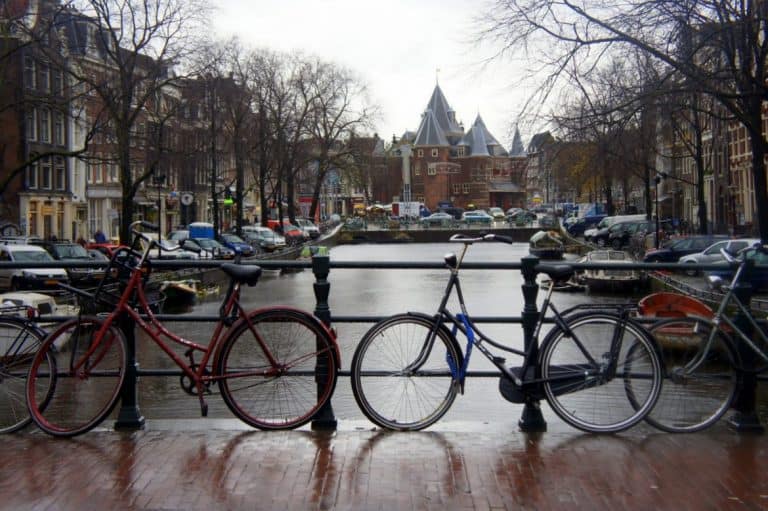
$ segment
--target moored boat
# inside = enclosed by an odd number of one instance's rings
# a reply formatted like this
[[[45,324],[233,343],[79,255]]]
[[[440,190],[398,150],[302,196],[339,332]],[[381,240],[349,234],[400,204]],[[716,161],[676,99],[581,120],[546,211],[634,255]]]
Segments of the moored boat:
[[[163,281],[159,287],[160,292],[164,294],[168,303],[177,306],[186,306],[193,305],[197,302],[199,280],[193,279],[185,279],[183,280],[171,280]]]
[[[542,259],[562,259],[565,249],[564,242],[558,231],[538,231],[529,239],[529,253]]]
[[[623,269],[595,268],[579,271],[575,277],[578,283],[586,285],[589,291],[612,292],[622,291],[640,285],[642,278],[641,271],[634,269]],[[634,261],[628,252],[613,250],[593,250],[577,261],[581,263],[593,263],[608,266],[612,264],[632,263]]]

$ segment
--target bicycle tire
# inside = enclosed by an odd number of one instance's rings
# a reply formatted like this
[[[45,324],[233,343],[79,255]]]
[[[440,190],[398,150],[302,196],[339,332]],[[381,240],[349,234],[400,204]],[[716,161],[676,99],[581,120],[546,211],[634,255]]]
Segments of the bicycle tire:
[[[645,419],[648,423],[665,432],[678,433],[692,433],[708,428],[719,420],[729,409],[737,390],[737,377],[738,355],[731,339],[720,330],[716,332],[713,343],[702,364],[690,374],[684,376],[680,369],[691,361],[708,338],[713,326],[711,322],[700,318],[687,317],[667,319],[657,322],[648,329],[659,345],[665,370],[665,377],[660,396],[654,408]]]
[[[21,318],[9,317],[0,317],[0,362],[0,433],[10,433],[20,430],[30,423],[31,419],[26,402],[26,379],[35,354],[39,348],[45,336],[45,332],[29,321]],[[49,396],[52,385],[50,380],[46,387],[38,390],[42,395]],[[43,361],[51,373],[54,362],[49,356]]]
[[[626,430],[642,420],[652,409],[658,397],[662,383],[662,367],[655,341],[639,324],[609,313],[584,313],[567,317],[567,332],[556,326],[551,329],[541,346],[540,365],[546,399],[557,415],[567,423],[580,430],[596,433],[611,433]],[[615,329],[623,325],[624,331],[616,363],[616,373],[612,377],[601,370],[609,368],[610,350]],[[586,374],[595,367],[590,362],[590,356],[600,367],[601,371],[591,376]]]
[[[353,394],[359,407],[366,417],[380,427],[395,430],[406,431],[421,430],[437,422],[450,408],[457,394],[457,387],[447,361],[448,356],[459,366],[463,361],[462,353],[455,339],[445,327],[440,325],[433,345],[426,358],[416,371],[406,371],[418,357],[431,329],[435,327],[435,319],[409,314],[402,314],[391,317],[376,324],[365,334],[355,350],[351,368],[351,379]]]
[[[250,322],[242,321],[236,324],[221,345],[216,372],[222,397],[230,410],[245,423],[262,430],[277,430],[297,428],[310,421],[332,395],[336,384],[339,360],[335,343],[327,329],[311,314],[290,308],[276,308],[259,311],[250,316]],[[275,370],[268,357],[273,357],[280,369]],[[318,364],[327,367],[323,375],[318,370]],[[259,340],[270,350],[267,356]]]
[[[85,433],[100,424],[113,410],[125,377],[126,367],[126,345],[121,330],[111,325],[93,352],[86,359],[85,354],[88,350],[95,334],[105,323],[96,317],[82,317],[65,322],[45,338],[33,361],[27,378],[26,395],[31,417],[42,430],[54,436],[70,437]],[[50,396],[45,400],[37,390],[41,383],[53,379],[53,388]],[[43,363],[49,356],[55,360],[56,370],[52,373],[46,371]]]

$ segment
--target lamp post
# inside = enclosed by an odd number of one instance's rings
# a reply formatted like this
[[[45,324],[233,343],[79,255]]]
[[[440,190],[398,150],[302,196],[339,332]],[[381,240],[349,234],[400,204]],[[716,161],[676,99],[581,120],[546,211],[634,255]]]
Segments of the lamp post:
[[[158,242],[162,237],[163,230],[162,227],[163,223],[162,218],[162,187],[164,184],[167,177],[163,174],[155,174],[153,177],[153,182],[157,188],[157,199],[158,221]],[[158,257],[161,250],[159,242],[158,245]]]
[[[655,227],[655,248],[659,250],[660,244],[660,229],[659,206],[659,184],[661,181],[662,177],[660,174],[656,174],[654,178],[655,188],[655,214],[656,218]]]

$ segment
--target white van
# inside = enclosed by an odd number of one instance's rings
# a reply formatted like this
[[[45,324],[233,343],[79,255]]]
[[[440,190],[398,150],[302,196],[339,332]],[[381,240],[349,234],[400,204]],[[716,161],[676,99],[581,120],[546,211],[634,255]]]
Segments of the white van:
[[[615,223],[624,222],[642,221],[647,219],[646,214],[635,214],[631,215],[608,216],[602,219],[594,228],[585,230],[584,235],[585,241],[590,242],[592,237],[593,236],[602,229],[609,227]]]

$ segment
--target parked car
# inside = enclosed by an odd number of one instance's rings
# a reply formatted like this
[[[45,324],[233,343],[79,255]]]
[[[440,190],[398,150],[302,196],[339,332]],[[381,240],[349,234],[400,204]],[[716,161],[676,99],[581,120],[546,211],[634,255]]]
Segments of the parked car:
[[[507,218],[506,217],[505,213],[502,208],[498,207],[493,207],[489,208],[488,212],[492,217],[495,220],[503,221]]]
[[[51,255],[54,260],[66,263],[91,262],[92,260],[85,248],[80,244],[68,241],[37,240],[29,243],[43,248]],[[76,268],[70,267],[66,269],[69,277],[69,281],[73,284],[79,284],[92,285],[97,283],[104,275],[103,270],[98,268]]]
[[[241,231],[243,239],[251,243],[255,248],[257,247],[263,251],[270,252],[286,247],[286,242],[285,238],[267,227],[261,226],[243,226]]]
[[[493,219],[488,213],[483,210],[476,210],[472,211],[465,211],[462,216],[462,221],[468,225],[483,225],[490,226]]]
[[[764,292],[768,291],[768,270],[761,268],[754,268],[749,276],[749,282],[755,292]],[[746,255],[757,266],[768,266],[768,255],[761,251],[749,250]],[[729,282],[733,279],[735,268],[730,267],[722,270],[715,270],[704,272],[708,276],[714,276],[719,277]],[[741,258],[744,254],[743,248],[738,255]],[[741,282],[747,282],[743,278]]]
[[[118,249],[122,247],[127,248],[126,246],[117,244],[109,243],[89,243],[84,247],[88,250],[96,250],[104,254],[107,258],[111,258]]]
[[[237,252],[241,253],[244,257],[248,257],[254,255],[254,247],[239,236],[231,233],[222,233],[220,236],[218,241],[228,248],[237,253]]]
[[[162,239],[156,242],[160,245],[159,249],[156,248],[150,251],[149,256],[151,259],[172,260],[192,260],[199,259],[200,255],[194,251],[184,249],[174,242],[169,240]]]
[[[177,244],[181,241],[189,238],[190,236],[189,230],[174,230],[170,231],[166,237],[166,239]]]
[[[307,219],[303,218],[296,218],[297,227],[301,229],[307,239],[316,239],[320,237],[320,231],[318,227],[311,221]]]
[[[303,243],[306,239],[304,233],[296,226],[291,224],[288,219],[283,219],[283,225],[281,226],[278,220],[267,220],[267,226],[276,232],[284,236],[287,244],[294,245]]]
[[[607,245],[611,246],[614,250],[620,250],[624,247],[629,245],[632,237],[638,230],[645,231],[652,231],[655,227],[655,222],[644,220],[645,221],[631,222],[623,222],[619,224],[623,227],[610,232]]]
[[[566,229],[570,235],[575,237],[584,235],[586,230],[595,228],[607,215],[602,214],[597,215],[591,215],[578,218],[574,221],[570,222],[566,227]]]
[[[740,239],[723,240],[714,243],[702,251],[684,256],[679,259],[679,263],[696,264],[714,264],[726,261],[721,253],[721,249],[725,249],[730,254],[735,256],[742,250],[760,241],[761,240],[744,238]],[[685,270],[686,275],[694,276],[700,272],[696,269]]]
[[[635,214],[631,215],[624,215],[604,216],[594,228],[585,229],[583,233],[586,242],[596,242],[593,238],[600,231],[607,228],[616,223],[623,222],[642,221],[646,219],[646,215],[642,214]]]
[[[451,214],[443,212],[435,212],[428,216],[421,219],[420,222],[424,227],[437,226],[446,226],[454,222],[455,220]]]
[[[555,215],[549,214],[539,215],[538,221],[539,227],[548,229],[552,228],[556,228],[558,225],[558,221]]]
[[[537,219],[537,216],[534,212],[523,209],[518,208],[510,214],[510,210],[507,211],[507,220],[510,224],[514,224],[518,225],[531,223]]]
[[[589,239],[590,242],[595,244],[599,247],[609,246],[611,235],[620,233],[635,222],[616,222],[607,227],[603,227],[591,235]]]
[[[199,250],[199,257],[209,259],[234,259],[235,255],[234,251],[226,247],[214,239],[204,238],[189,238],[183,241],[182,248],[190,247],[189,249],[193,251]]]
[[[64,268],[0,268],[0,289],[21,290],[56,289],[59,283],[69,283],[69,278],[67,272]],[[53,258],[44,248],[34,245],[22,244],[0,243],[0,261],[24,263],[53,262]]]
[[[696,235],[687,237],[668,240],[663,247],[647,251],[642,262],[676,262],[683,256],[701,251],[716,241],[725,240],[729,238],[724,235]]]

